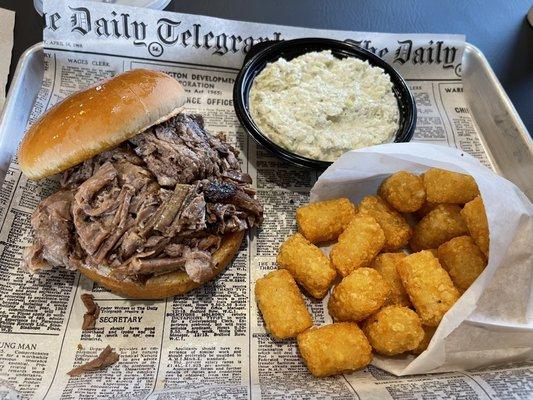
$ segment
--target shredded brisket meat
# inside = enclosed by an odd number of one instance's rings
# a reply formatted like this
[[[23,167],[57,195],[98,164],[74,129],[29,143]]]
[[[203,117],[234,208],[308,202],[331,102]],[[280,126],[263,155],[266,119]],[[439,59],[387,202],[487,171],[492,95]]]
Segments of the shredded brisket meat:
[[[219,248],[223,235],[257,226],[262,222],[263,210],[251,185],[251,177],[240,169],[236,151],[221,135],[214,137],[205,131],[202,116],[180,114],[167,121],[150,128],[114,149],[100,154],[68,170],[63,174],[60,190],[40,203],[31,220],[35,233],[34,244],[25,250],[23,267],[32,272],[59,266],[74,270],[80,265],[110,267],[117,278],[144,281],[151,276],[183,269],[196,282],[203,282],[213,268],[211,255]]]
[[[87,372],[103,369],[115,363],[119,360],[119,355],[108,345],[98,356],[98,357],[88,362],[73,369],[67,373],[69,376],[73,377],[81,375]]]
[[[100,314],[100,308],[98,304],[94,300],[94,295],[86,293],[81,295],[81,298],[87,310],[87,311],[84,315],[82,327],[82,330],[90,330],[94,329],[97,320]]]

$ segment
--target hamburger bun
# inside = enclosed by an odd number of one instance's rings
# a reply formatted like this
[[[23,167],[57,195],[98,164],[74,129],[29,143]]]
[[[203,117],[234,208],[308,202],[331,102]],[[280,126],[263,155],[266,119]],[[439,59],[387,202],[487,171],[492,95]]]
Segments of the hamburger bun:
[[[26,176],[31,179],[39,179],[59,173],[116,146],[152,126],[160,123],[179,113],[187,100],[185,90],[175,79],[161,72],[142,69],[136,69],[124,73],[68,97],[50,109],[30,127],[21,143],[18,154],[19,165]]]
[[[226,267],[233,259],[237,253],[244,237],[245,232],[241,231],[227,234],[223,237],[220,247],[212,256],[214,267],[211,273],[205,282],[198,283],[191,280],[185,271],[178,271],[154,276],[148,279],[144,284],[130,280],[118,280],[111,275],[109,270],[98,269],[85,266],[77,268],[82,274],[113,292],[129,298],[140,299],[160,299],[177,295],[182,295],[200,286],[204,283],[215,278],[224,271]]]
[[[114,147],[153,126],[159,124],[180,113],[187,99],[185,91],[177,81],[164,73],[141,69],[136,69],[124,73],[68,97],[47,112],[30,127],[21,143],[18,154],[19,165],[26,176],[31,179],[39,179],[59,173]],[[94,267],[83,265],[77,268],[81,273],[111,291],[130,298],[147,299],[159,299],[186,293],[219,275],[232,260],[240,248],[245,232],[241,231],[224,235],[219,248],[212,256],[213,269],[203,282],[193,282],[184,270],[153,276],[143,283],[127,278],[121,281],[115,277],[112,270],[106,266]]]

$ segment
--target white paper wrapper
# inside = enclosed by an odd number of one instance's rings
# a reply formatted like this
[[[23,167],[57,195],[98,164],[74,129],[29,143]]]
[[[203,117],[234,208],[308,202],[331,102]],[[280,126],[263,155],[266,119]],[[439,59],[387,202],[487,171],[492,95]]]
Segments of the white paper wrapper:
[[[313,188],[311,194],[311,202],[345,196],[358,203],[365,195],[375,194],[381,181],[392,173],[403,170],[421,174],[431,166],[472,175],[478,184],[486,209],[490,232],[490,255],[488,264],[484,271],[443,318],[427,350],[419,356],[389,357],[374,356],[374,365],[396,375],[402,375],[470,369],[505,362],[533,359],[533,206],[527,198],[514,184],[495,174],[466,153],[448,147],[415,143],[401,143],[376,146],[346,153],[324,172]]]

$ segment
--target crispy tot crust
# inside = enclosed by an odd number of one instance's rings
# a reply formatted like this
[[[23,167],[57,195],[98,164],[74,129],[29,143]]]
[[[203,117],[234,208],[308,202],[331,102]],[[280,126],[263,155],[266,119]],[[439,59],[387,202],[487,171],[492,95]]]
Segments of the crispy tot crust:
[[[361,202],[359,206],[359,214],[371,216],[376,220],[383,230],[385,237],[385,243],[383,247],[383,251],[395,251],[407,245],[412,233],[412,229],[405,219],[396,211],[390,207],[387,203],[377,196],[366,196]]]
[[[442,267],[448,272],[454,284],[461,293],[468,289],[469,287],[483,271],[486,265],[485,257],[474,241],[470,236],[459,236],[439,246],[437,255]]]
[[[318,299],[322,299],[327,293],[333,282],[337,274],[329,259],[321,250],[306,239],[303,235],[296,233],[288,238],[281,246],[277,258],[277,262],[280,267],[288,270],[299,284],[303,286],[312,296]]]
[[[378,255],[370,266],[380,273],[390,287],[390,293],[385,304],[390,305],[410,306],[411,304],[407,293],[404,288],[397,270],[397,266],[400,261],[408,255],[404,253],[383,253]]]
[[[414,215],[417,219],[421,219],[431,211],[436,208],[439,204],[440,203],[433,203],[425,202],[420,209],[415,212]]]
[[[363,331],[368,339],[373,349],[380,354],[385,355],[392,356],[416,349],[424,337],[424,332],[421,321],[417,314],[406,306],[386,306],[380,310],[365,321]]]
[[[294,337],[299,333],[309,328],[313,323],[312,318],[305,304],[303,297],[290,273],[286,270],[282,269],[273,271],[256,281],[255,290],[255,294],[259,309],[261,312],[268,332],[278,339],[284,339]]]
[[[467,233],[467,228],[465,223],[460,214],[461,209],[458,205],[441,204],[430,212],[414,227],[412,236],[410,242],[411,249],[415,252],[427,249],[436,248],[445,242],[455,237],[463,235]]]
[[[385,243],[385,235],[382,228],[374,218],[370,216],[366,216],[357,214],[348,225],[344,231],[339,237],[338,243],[333,246],[330,253],[330,258],[334,266],[342,276],[346,276],[356,269],[362,267],[368,266],[383,247]]]
[[[479,193],[477,185],[473,177],[469,175],[435,168],[430,168],[423,174],[423,180],[428,202],[438,203],[464,204],[475,198]]]
[[[369,364],[372,359],[371,347],[367,339],[359,327],[354,323],[341,322],[310,329],[298,335],[297,340],[300,353],[307,367],[312,374],[317,377],[322,377],[344,373],[348,373],[362,368]]]
[[[400,171],[395,173],[383,181],[379,189],[378,194],[392,207],[397,211],[407,213],[414,212],[420,209],[426,200],[426,193],[422,178],[407,171]]]
[[[438,249],[427,249],[427,251],[431,252],[434,257],[438,258]]]
[[[304,236],[312,243],[317,243],[336,240],[349,223],[356,213],[356,206],[346,198],[335,199],[313,203],[298,208],[296,212],[296,219],[299,231]]]
[[[437,328],[435,327],[431,327],[424,325],[422,325],[424,332],[424,337],[417,347],[411,351],[411,353],[416,355],[420,354],[427,349],[432,338]]]
[[[487,218],[483,202],[480,196],[477,196],[476,198],[466,204],[462,209],[461,214],[466,224],[470,234],[477,245],[487,258],[489,254],[489,231]]]
[[[337,321],[360,321],[368,317],[382,307],[387,299],[390,292],[390,289],[387,283],[380,273],[371,268],[359,268],[343,279],[334,289],[328,303],[328,309],[331,316]]]
[[[433,326],[437,326],[446,312],[450,309],[460,296],[459,291],[455,287],[448,273],[443,269],[438,260],[430,251],[423,251],[410,255],[401,260],[398,266],[398,271],[404,287],[409,295],[411,302],[414,306],[424,325]]]

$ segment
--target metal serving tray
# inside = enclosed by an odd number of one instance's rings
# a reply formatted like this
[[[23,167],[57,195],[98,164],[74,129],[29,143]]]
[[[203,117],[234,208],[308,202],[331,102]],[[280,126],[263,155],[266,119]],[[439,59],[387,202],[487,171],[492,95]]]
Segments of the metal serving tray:
[[[511,102],[482,52],[473,45],[466,43],[463,59],[463,78],[464,92],[471,112],[481,131],[481,138],[498,173],[515,183],[529,198],[533,199],[533,141]],[[24,132],[34,102],[40,88],[44,72],[43,55],[44,43],[39,43],[26,50],[19,60],[3,110],[0,116],[0,181],[2,183],[12,157],[15,152]]]

